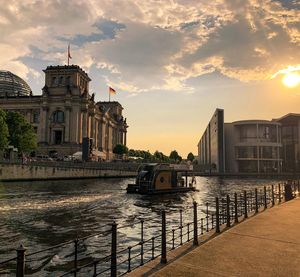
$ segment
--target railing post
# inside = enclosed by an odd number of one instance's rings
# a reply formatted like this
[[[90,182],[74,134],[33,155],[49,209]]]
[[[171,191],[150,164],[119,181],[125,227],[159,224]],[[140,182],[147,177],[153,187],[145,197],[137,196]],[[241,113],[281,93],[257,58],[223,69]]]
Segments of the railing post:
[[[219,200],[217,196],[215,199],[216,204],[215,202],[216,206],[216,233],[220,233],[220,225],[219,218],[220,220],[219,209]]]
[[[256,187],[255,190],[255,213],[258,213],[258,192]]]
[[[267,209],[267,195],[266,186],[264,186],[264,209]]]
[[[164,264],[167,263],[166,248],[166,214],[164,210],[162,212],[162,229],[161,246],[161,260],[160,262]]]
[[[141,263],[139,264],[143,265],[144,264],[143,261],[143,256],[144,252],[143,248],[144,240],[144,230],[143,228],[144,222],[143,218],[141,221],[141,249],[140,249],[141,251],[140,256],[141,254]]]
[[[176,249],[175,248],[175,231],[176,230],[172,229],[172,250]]]
[[[278,187],[278,191],[279,203],[281,203],[281,186],[279,182]]]
[[[117,226],[116,222],[113,222],[112,224],[111,241],[111,277],[116,277],[117,275]]]
[[[204,230],[203,222],[203,218],[201,218],[201,228],[200,226],[201,230],[201,235],[203,235],[203,228]]]
[[[229,227],[230,227],[230,197],[227,193],[226,198],[226,226]]]
[[[128,250],[128,268],[127,272],[131,272],[131,248],[129,245]]]
[[[183,212],[181,208],[179,212],[180,212],[180,245],[184,244],[183,243],[182,239],[183,241],[183,229],[182,231],[183,226],[182,213]]]
[[[244,217],[245,219],[248,218],[247,203],[247,193],[244,189]]]
[[[24,277],[25,275],[25,256],[26,248],[23,247],[23,245],[20,245],[20,247],[16,249],[17,253],[17,264],[16,273],[16,277]]]
[[[274,185],[272,185],[272,192],[271,190],[272,198],[272,206],[276,205],[275,204],[274,193]]]
[[[154,237],[151,238],[152,244],[151,251],[152,249],[151,253],[152,252],[151,260],[152,259],[153,261],[154,257],[155,248],[154,243]]]
[[[80,240],[76,239],[74,241],[74,277],[78,276],[77,275],[77,270],[78,254],[78,245],[79,241]]]
[[[238,203],[237,194],[235,191],[234,195],[235,203],[234,202],[235,206],[234,205],[235,212],[235,223],[238,223]]]
[[[197,212],[197,202],[194,201],[193,203],[194,217],[194,221],[193,223],[194,227],[193,225],[194,231],[194,238],[193,243],[194,245],[198,245],[198,227]]]
[[[95,261],[93,262],[93,266],[94,272],[93,273],[93,277],[96,277],[97,275],[97,263],[99,262]]]
[[[209,221],[208,207],[208,202],[206,202],[206,232],[210,231],[209,230],[209,224],[208,219]]]

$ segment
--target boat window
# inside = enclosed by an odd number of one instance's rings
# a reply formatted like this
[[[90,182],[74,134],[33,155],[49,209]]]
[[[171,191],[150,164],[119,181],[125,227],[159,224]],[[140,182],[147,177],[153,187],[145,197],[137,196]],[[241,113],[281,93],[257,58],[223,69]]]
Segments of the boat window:
[[[161,177],[160,180],[161,183],[165,182],[164,181],[164,177]]]

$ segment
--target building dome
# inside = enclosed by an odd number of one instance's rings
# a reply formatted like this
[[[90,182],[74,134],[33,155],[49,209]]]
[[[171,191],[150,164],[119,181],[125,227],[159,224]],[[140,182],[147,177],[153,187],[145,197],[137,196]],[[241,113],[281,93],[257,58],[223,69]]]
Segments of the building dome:
[[[8,71],[1,71],[0,69],[0,97],[7,97],[26,96],[30,96],[32,93],[31,89],[27,83],[21,78],[14,74]]]

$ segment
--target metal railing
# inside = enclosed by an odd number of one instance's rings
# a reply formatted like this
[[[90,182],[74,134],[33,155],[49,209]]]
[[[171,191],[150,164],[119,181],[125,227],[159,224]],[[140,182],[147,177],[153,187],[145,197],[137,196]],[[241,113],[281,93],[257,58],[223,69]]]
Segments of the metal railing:
[[[199,244],[199,238],[213,230],[216,234],[221,232],[221,227],[228,228],[242,220],[247,218],[252,215],[281,203],[288,198],[299,197],[300,193],[300,181],[294,182],[287,184],[278,184],[278,186],[273,185],[252,191],[244,191],[240,193],[227,194],[226,197],[216,197],[214,203],[206,203],[204,208],[199,207],[197,203],[193,202],[193,206],[178,210],[178,218],[172,222],[167,222],[167,212],[161,209],[160,216],[160,220],[153,218],[147,220],[141,219],[129,225],[118,226],[117,222],[113,222],[110,226],[103,226],[101,232],[72,240],[41,250],[32,253],[26,254],[26,250],[22,245],[17,249],[17,255],[10,259],[0,262],[0,266],[15,272],[17,277],[24,277],[25,273],[29,275],[36,272],[44,266],[42,265],[34,270],[30,268],[29,264],[40,259],[33,259],[54,249],[60,249],[68,245],[72,245],[73,251],[67,256],[68,260],[63,266],[56,268],[56,272],[61,272],[55,276],[77,276],[81,273],[85,276],[122,276],[160,256],[160,263],[167,264],[167,253],[189,242],[196,246]],[[100,237],[110,240],[106,247],[106,252],[102,250],[102,256],[96,257],[91,252],[89,256],[81,249],[89,238]],[[126,243],[121,244],[118,239],[121,230],[134,225],[139,226],[140,232],[140,238],[134,244],[127,240]]]

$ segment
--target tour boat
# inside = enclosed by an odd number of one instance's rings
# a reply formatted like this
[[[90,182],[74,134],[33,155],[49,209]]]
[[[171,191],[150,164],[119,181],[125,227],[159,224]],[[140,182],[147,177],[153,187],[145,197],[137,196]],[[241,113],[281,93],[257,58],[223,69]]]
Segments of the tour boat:
[[[189,184],[188,181],[188,176],[192,171],[192,166],[184,165],[161,164],[155,163],[141,165],[139,169],[135,184],[129,184],[127,188],[127,193],[153,194],[172,193],[181,192],[194,191],[197,189],[193,186],[195,183],[195,177],[193,176]]]

